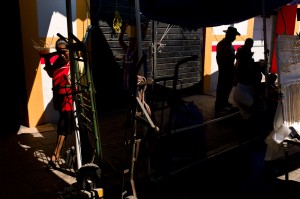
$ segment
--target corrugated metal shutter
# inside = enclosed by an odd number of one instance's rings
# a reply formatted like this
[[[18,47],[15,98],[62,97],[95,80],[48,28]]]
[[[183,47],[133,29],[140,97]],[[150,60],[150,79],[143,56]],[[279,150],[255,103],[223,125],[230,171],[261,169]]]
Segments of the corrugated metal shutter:
[[[100,112],[109,112],[126,107],[126,99],[122,85],[123,61],[124,54],[118,42],[118,35],[114,33],[112,26],[115,11],[118,10],[124,22],[131,21],[135,21],[134,12],[134,7],[130,5],[128,1],[122,0],[115,1],[101,0],[102,1],[91,0],[91,16],[92,24],[95,24],[97,30],[92,33],[92,57],[94,80],[96,89],[101,97],[100,104],[112,104],[104,107],[99,105]],[[147,37],[142,42],[142,49],[147,53],[148,71],[148,77],[155,79],[156,78],[173,76],[176,64],[183,59],[197,54],[198,58],[194,61],[190,61],[180,66],[178,76],[178,89],[196,88],[197,92],[202,92],[201,82],[203,74],[202,57],[203,46],[202,41],[203,29],[192,30],[188,30],[178,26],[171,26],[171,29],[166,33],[167,28],[171,25],[154,21],[150,21],[148,25]],[[168,87],[172,87],[172,82],[167,82]],[[125,34],[124,39],[127,40],[127,35]],[[142,18],[143,21],[148,19]],[[162,44],[159,47],[159,42]]]

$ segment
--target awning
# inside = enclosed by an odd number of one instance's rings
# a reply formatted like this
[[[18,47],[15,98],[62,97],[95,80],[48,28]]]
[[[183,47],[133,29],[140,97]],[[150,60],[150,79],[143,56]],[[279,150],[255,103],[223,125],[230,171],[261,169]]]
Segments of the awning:
[[[268,14],[283,6],[296,1],[294,0],[212,0],[208,1],[190,0],[140,0],[140,10],[147,18],[158,21],[171,24],[194,28],[201,27],[210,27],[238,23],[256,16],[263,15],[264,11]]]

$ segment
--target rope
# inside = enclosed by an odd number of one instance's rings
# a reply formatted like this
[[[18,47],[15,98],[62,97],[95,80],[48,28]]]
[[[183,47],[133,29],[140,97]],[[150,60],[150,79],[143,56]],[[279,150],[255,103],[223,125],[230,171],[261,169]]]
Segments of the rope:
[[[166,45],[162,43],[162,41],[172,27],[174,25],[170,25],[170,23],[167,27],[160,40],[157,44],[158,44],[157,51],[160,52],[162,51],[160,49],[164,47]]]

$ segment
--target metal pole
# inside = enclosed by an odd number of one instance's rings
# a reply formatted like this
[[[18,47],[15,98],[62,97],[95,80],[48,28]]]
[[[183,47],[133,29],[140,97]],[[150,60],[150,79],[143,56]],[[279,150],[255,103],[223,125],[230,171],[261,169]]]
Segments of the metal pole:
[[[142,39],[141,28],[140,11],[139,0],[135,0],[135,9],[136,25],[137,36],[138,48],[138,57],[139,61],[141,59],[143,54],[142,51]],[[144,69],[145,68],[141,67],[139,73],[143,75],[144,73]]]
[[[70,65],[71,85],[72,85],[73,97],[72,96],[73,102],[74,111],[75,123],[76,152],[77,162],[77,166],[78,170],[82,165],[81,152],[80,138],[80,134],[78,126],[78,115],[76,112],[76,102],[73,100],[76,100],[76,96],[75,95],[76,91],[75,82],[75,63],[75,51],[74,51],[72,33],[73,35],[72,21],[72,17],[71,0],[66,0],[66,5],[67,21],[68,41],[69,45]]]
[[[266,17],[265,4],[265,0],[263,0],[262,3],[263,22],[263,26],[264,42],[264,57],[265,63],[264,61],[265,69],[264,73],[265,75],[265,81],[266,85],[265,94],[266,98],[268,95],[267,87],[268,79],[269,70],[268,63],[268,56],[269,52],[267,47],[267,43],[266,28]]]

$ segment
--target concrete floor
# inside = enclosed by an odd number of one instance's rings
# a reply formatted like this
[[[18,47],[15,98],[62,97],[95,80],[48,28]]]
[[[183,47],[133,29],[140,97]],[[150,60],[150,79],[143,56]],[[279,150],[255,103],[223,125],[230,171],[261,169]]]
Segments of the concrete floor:
[[[245,127],[238,115],[219,121],[207,123],[205,131],[201,131],[203,136],[197,137],[196,142],[190,142],[193,138],[184,133],[177,136],[162,138],[151,133],[140,135],[141,145],[134,169],[136,173],[134,179],[135,189],[131,186],[129,173],[123,175],[124,171],[129,170],[131,161],[131,145],[125,145],[124,139],[132,132],[124,128],[125,111],[118,112],[99,116],[99,124],[103,157],[103,165],[101,165],[104,194],[104,199],[122,199],[122,193],[126,198],[132,195],[136,189],[137,198],[142,199],[170,199],[180,199],[211,198],[218,196],[238,197],[246,194],[258,198],[265,196],[272,197],[281,194],[285,196],[293,196],[300,193],[300,155],[297,153],[290,156],[288,167],[284,166],[284,160],[264,161],[266,146],[262,139],[257,139],[253,136],[245,133]],[[0,183],[1,187],[0,198],[11,199],[24,199],[89,198],[90,196],[81,192],[76,181],[76,172],[66,164],[64,154],[62,154],[59,170],[48,170],[47,163],[54,149],[56,137],[55,126],[51,124],[35,128],[20,128],[19,134],[0,137]],[[193,101],[203,112],[205,122],[214,121],[212,113],[213,96],[200,96],[186,97],[185,101]],[[205,138],[205,152],[193,153],[193,147]],[[64,152],[75,143],[75,135],[69,136],[63,149]],[[289,168],[289,182],[284,181],[284,168]]]

